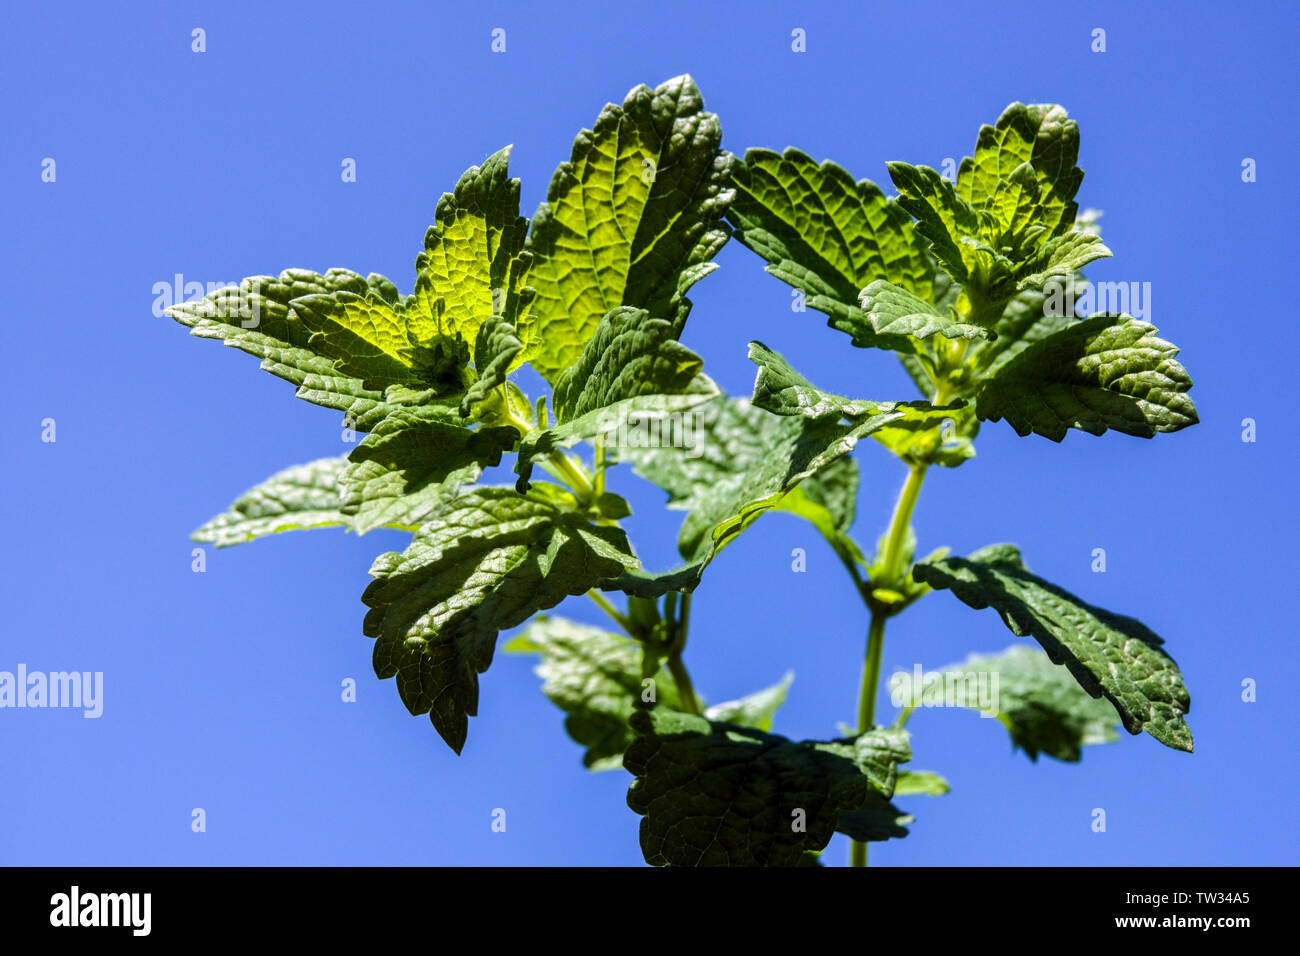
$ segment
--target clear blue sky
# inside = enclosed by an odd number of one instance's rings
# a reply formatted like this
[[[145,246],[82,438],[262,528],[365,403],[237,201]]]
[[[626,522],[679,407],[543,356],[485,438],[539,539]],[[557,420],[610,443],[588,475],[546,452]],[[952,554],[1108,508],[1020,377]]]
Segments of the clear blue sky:
[[[1063,103],[1082,126],[1083,205],[1099,207],[1113,259],[1094,266],[1092,278],[1152,283],[1152,321],[1184,350],[1203,424],[1153,441],[1073,433],[1060,445],[986,424],[975,462],[929,481],[915,520],[922,550],[1017,541],[1032,569],[1097,604],[1139,617],[1165,637],[1192,690],[1196,755],[1176,754],[1143,735],[1086,751],[1082,764],[1030,763],[995,724],[968,712],[922,711],[912,721],[915,766],[945,773],[953,794],[905,801],[918,818],[910,838],[872,849],[878,864],[1279,864],[1296,862],[1295,443],[1287,279],[1297,262],[1296,8],[1291,4],[747,4],[730,15],[719,4],[566,4],[564,15],[502,4],[9,4],[0,23],[5,370],[0,669],[104,671],[104,713],[0,710],[0,864],[629,864],[641,861],[623,772],[588,775],[525,658],[498,655],[460,759],[373,674],[359,599],[372,557],[404,543],[397,533],[304,532],[209,554],[206,574],[192,573],[188,532],[279,467],[343,452],[337,414],[302,402],[246,355],[197,339],[152,312],[153,284],[174,277],[220,282],[294,266],[382,272],[410,291],[415,256],[437,200],[464,169],[508,142],[530,214],[577,131],[634,85],[691,72],[723,124],[726,148],[795,146],[883,183],[887,159],[938,165],[971,151],[977,129],[1013,100]],[[866,617],[829,550],[796,518],[769,516],[722,555],[697,594],[689,660],[700,690],[719,701],[797,673],[777,730],[795,738],[829,736],[853,711]],[[791,314],[788,290],[735,243],[696,291],[685,339],[727,391],[747,394],[754,377],[744,343],[762,338],[827,389],[881,399],[912,396],[891,355],[854,351],[814,313]],[[1013,643],[999,619],[935,594],[892,625],[883,670],[939,665]],[[661,493],[628,474],[610,478],[637,510],[629,529],[651,563],[669,564],[680,515],[663,516]],[[874,542],[903,475],[883,449],[865,448],[858,537]],[[808,574],[790,572],[791,548],[808,548]],[[594,623],[599,612],[574,598],[564,610]],[[358,679],[359,702],[339,701],[343,678]],[[340,182],[342,158],[357,159],[358,182]],[[1094,547],[1108,550],[1107,573],[1089,571]],[[492,28],[506,29],[507,53],[489,51]],[[207,833],[190,832],[192,808],[206,809]],[[1257,160],[1258,182],[1241,182],[1242,158]],[[206,29],[207,53],[191,53],[192,28]],[[1258,702],[1241,702],[1242,679],[1258,681]],[[790,51],[793,28],[807,30],[807,53]],[[57,420],[57,443],[39,440],[44,418]],[[1244,417],[1257,420],[1258,442],[1241,442]],[[1090,830],[1094,807],[1107,810],[1107,833]],[[507,833],[489,829],[496,807],[507,809]],[[1106,29],[1107,52],[1090,52],[1095,27]],[[44,158],[57,161],[55,183],[40,181]]]

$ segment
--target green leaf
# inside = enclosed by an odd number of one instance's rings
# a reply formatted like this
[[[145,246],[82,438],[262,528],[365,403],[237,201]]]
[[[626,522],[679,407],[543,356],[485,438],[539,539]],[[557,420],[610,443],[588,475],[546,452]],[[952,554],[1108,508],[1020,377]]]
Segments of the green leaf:
[[[949,793],[951,788],[947,780],[938,774],[928,771],[912,771],[899,769],[894,793],[895,797],[914,795],[938,796]]]
[[[593,771],[622,767],[622,756],[635,736],[628,722],[642,694],[642,645],[627,638],[559,617],[541,617],[533,622],[504,648],[507,652],[540,654],[542,660],[535,672],[544,679],[543,691],[554,704],[566,713],[565,730],[574,741],[586,748],[582,763]],[[682,709],[674,681],[664,670],[655,678],[655,694],[660,706]]]
[[[1007,107],[994,125],[980,128],[974,156],[963,160],[958,170],[956,193],[972,207],[992,214],[1003,235],[1011,240],[1033,224],[1054,235],[1074,222],[1078,204],[1073,201],[1084,175],[1076,165],[1079,147],[1079,128],[1062,107],[1054,104],[1027,105],[1017,102]]]
[[[995,337],[994,333],[980,326],[958,321],[952,317],[951,310],[934,306],[904,289],[882,280],[876,280],[862,289],[861,302],[864,315],[877,335],[899,335],[922,339],[937,334],[949,339],[987,339]]]
[[[284,469],[237,498],[227,511],[215,517],[191,534],[194,541],[212,543],[217,547],[226,547],[284,531],[333,526],[347,526],[350,520],[340,510],[339,480],[346,463],[343,457],[321,459]]]
[[[693,408],[714,398],[719,394],[713,381],[700,374],[693,381],[692,388],[697,390],[678,395],[652,394],[627,398],[589,412],[562,424],[550,428],[531,431],[520,439],[515,471],[519,474],[516,487],[521,494],[527,491],[535,462],[548,456],[555,451],[570,447],[581,441],[603,437],[617,455],[622,432],[640,435],[647,433],[663,436],[679,436],[684,434],[681,424]]]
[[[1194,403],[1186,394],[1193,384],[1184,367],[1174,359],[1179,349],[1156,335],[1155,327],[1127,316],[1098,315],[1062,328],[1022,350],[985,379],[976,398],[976,410],[981,420],[1005,419],[1022,436],[1035,432],[1054,441],[1061,441],[1070,427],[1099,435],[1110,429],[1148,439],[1157,433],[1176,431],[1199,422]]]
[[[343,476],[343,513],[353,516],[354,529],[360,534],[381,526],[396,526],[414,530],[454,495],[461,485],[476,480],[484,468],[498,464],[503,453],[512,449],[519,434],[510,427],[487,427],[472,431],[435,409],[422,407],[394,410],[348,456],[350,464]]]
[[[755,341],[749,343],[748,358],[758,366],[752,400],[753,406],[779,415],[800,416],[812,419],[845,417],[853,421],[892,408],[893,404],[850,399],[820,390],[793,368],[785,358],[762,343]]]
[[[799,496],[797,492],[789,495],[781,503],[782,510],[796,513],[820,526],[822,520],[827,520],[829,529],[843,538],[845,546],[856,554],[858,545],[846,536],[855,519],[859,479],[858,465],[851,456],[840,458],[801,483],[798,489],[810,507],[795,507],[794,499]],[[827,528],[822,528],[822,533],[830,538]],[[814,509],[826,515],[824,519]]]
[[[1164,641],[1138,621],[1092,606],[1027,571],[1015,546],[1004,544],[988,546],[966,557],[919,562],[912,571],[916,580],[937,589],[950,589],[963,602],[976,609],[993,606],[1014,634],[1036,638],[1054,664],[1064,664],[1085,691],[1096,698],[1104,694],[1115,707],[1126,730],[1135,735],[1143,730],[1168,747],[1191,752],[1194,741],[1182,717],[1190,709],[1190,699],[1175,662],[1160,648]]]
[[[1099,236],[1075,231],[1071,231],[1049,240],[1040,246],[1032,256],[1016,269],[1017,291],[1040,287],[1052,276],[1072,275],[1093,261],[1112,256],[1111,252],[1101,241]]]
[[[885,798],[873,793],[864,806],[856,810],[840,815],[837,827],[838,831],[859,842],[875,842],[908,836],[906,825],[914,822],[915,817],[900,810]]]
[[[963,160],[954,186],[933,169],[901,163],[887,164],[900,194],[899,203],[918,219],[917,232],[931,242],[932,251],[946,271],[966,288],[962,315],[969,311],[973,323],[985,325],[995,323],[1003,305],[1019,291],[1040,286],[1049,276],[1070,274],[1090,262],[1111,254],[1092,229],[1073,230],[1077,209],[1074,198],[1084,175],[1076,166],[1079,142],[1078,127],[1060,106],[1011,104],[994,127],[982,127],[974,157]]]
[[[624,756],[624,766],[637,777],[628,791],[628,806],[643,817],[639,836],[644,856],[651,865],[700,866],[797,866],[805,853],[823,850],[843,818],[845,828],[857,832],[861,824],[853,811],[873,810],[892,795],[898,763],[911,758],[905,732],[878,730],[852,740],[798,743],[751,728],[742,728],[660,708],[636,711],[630,720],[638,735]]]
[[[677,336],[690,308],[684,292],[715,267],[711,261],[728,238],[721,218],[733,196],[727,180],[731,156],[720,151],[721,128],[715,115],[704,111],[700,92],[689,76],[679,76],[653,90],[641,85],[630,91],[622,106],[607,105],[591,130],[581,131],[574,144],[571,159],[556,170],[545,203],[537,210],[527,247],[536,255],[529,281],[537,291],[530,321],[520,324],[527,359],[549,382],[574,363],[604,316],[620,305],[639,307],[672,319]]]
[[[784,704],[794,677],[793,672],[787,672],[779,683],[741,698],[709,706],[704,716],[712,722],[731,724],[770,732],[776,711]]]
[[[323,275],[306,270],[289,269],[276,276],[255,276],[244,279],[238,286],[219,289],[200,299],[168,307],[167,314],[191,330],[193,336],[220,340],[262,360],[263,369],[298,386],[297,396],[313,403],[343,411],[357,430],[364,431],[390,411],[382,391],[369,388],[358,378],[338,373],[332,359],[317,354],[307,345],[312,334],[290,302],[306,295],[344,292],[361,295],[397,296],[391,282],[375,274],[367,278],[348,270],[332,269]]]
[[[815,496],[788,497],[801,482],[814,477],[851,452],[858,441],[900,414],[893,412],[871,415],[849,426],[830,418],[812,419],[776,416],[731,399],[717,399],[693,411],[691,416],[698,441],[689,448],[617,449],[616,460],[634,462],[636,472],[669,493],[669,507],[690,511],[679,534],[679,551],[688,562],[707,562],[766,511],[788,506],[807,517],[807,509],[816,505]],[[829,514],[826,523],[836,523]]]
[[[972,405],[958,400],[947,406],[934,406],[921,402],[900,404],[896,407],[903,415],[873,433],[873,437],[909,465],[936,464],[947,467],[957,467],[976,455],[973,440],[979,431],[979,422]]]
[[[1058,277],[1044,287],[1024,289],[1007,303],[1000,318],[993,328],[996,338],[978,345],[975,355],[980,377],[989,377],[1027,347],[1076,322],[1067,305],[1079,290],[1079,284],[1085,281],[1081,275]]]
[[[462,417],[468,418],[475,406],[483,402],[491,395],[506,384],[507,376],[523,346],[517,335],[514,323],[511,319],[498,315],[486,317],[478,329],[474,353],[474,361],[477,377],[460,402],[459,410]]]
[[[635,736],[628,722],[644,692],[642,673],[643,645],[626,637],[566,619],[543,616],[534,621],[504,648],[507,652],[536,654],[542,657],[536,673],[545,680],[542,692],[566,714],[565,728],[572,740],[587,748],[582,763],[594,771],[622,767],[622,755]],[[745,697],[709,708],[707,716],[712,720],[769,730],[774,713],[783,703],[794,674],[787,674],[781,683]],[[680,711],[684,709],[674,681],[666,669],[661,669],[654,679],[656,705]]]
[[[519,492],[526,492],[535,460],[587,439],[603,436],[607,444],[615,446],[633,434],[650,440],[646,432],[654,431],[659,441],[682,441],[683,413],[719,394],[716,385],[700,371],[703,361],[674,339],[671,324],[640,309],[619,307],[606,315],[574,365],[556,378],[554,397],[557,426],[532,430],[521,440],[516,467]]]
[[[471,404],[504,381],[505,373],[521,362],[522,345],[502,338],[503,326],[514,327],[531,300],[533,292],[523,284],[532,255],[522,250],[528,221],[518,215],[519,181],[508,177],[508,147],[463,174],[452,193],[443,195],[417,261],[416,293],[403,300],[392,287],[361,292],[345,290],[301,296],[292,304],[311,334],[308,346],[333,360],[336,371],[361,379],[367,388],[399,389],[436,396],[459,395],[479,377],[489,381],[462,404],[466,416]],[[468,369],[470,344],[483,351],[476,374]],[[494,315],[503,318],[481,343],[478,332]]]
[[[874,280],[884,279],[928,301],[932,294],[933,266],[905,211],[868,180],[855,181],[843,168],[829,161],[818,165],[809,155],[792,148],[780,154],[764,149],[751,149],[732,171],[737,194],[729,214],[738,239],[768,262],[766,271],[804,293],[806,304],[830,316],[830,326],[849,333],[860,347],[911,348],[904,336],[876,336],[857,305],[860,291]]]
[[[872,436],[909,464],[922,463],[955,466],[974,456],[972,440],[978,430],[978,422],[970,406],[960,400],[945,406],[933,406],[929,402],[885,403],[850,399],[820,390],[794,369],[782,356],[758,342],[750,342],[749,358],[760,366],[754,388],[753,405],[778,415],[807,417],[813,419],[844,417],[855,422],[868,415],[893,414],[893,418],[872,431]]]
[[[953,184],[932,168],[899,162],[886,163],[892,180],[899,191],[898,204],[917,219],[916,233],[930,243],[930,251],[949,275],[963,286],[987,272],[997,252],[979,241],[987,219],[958,195]]]
[[[655,395],[672,395],[713,391],[696,380],[703,368],[703,359],[676,341],[671,323],[639,308],[618,307],[604,316],[575,363],[555,378],[554,406],[557,422],[564,423],[630,398]]]
[[[1040,751],[1062,761],[1075,762],[1081,760],[1081,746],[1116,741],[1116,711],[1107,700],[1094,698],[1082,689],[1066,668],[1053,663],[1047,655],[1029,647],[1017,645],[996,656],[971,655],[964,663],[944,668],[941,674],[946,688],[951,683],[969,708],[979,710],[982,702],[977,694],[969,693],[983,674],[987,686],[997,674],[993,714],[1009,731],[1014,745],[1036,761]]]
[[[621,591],[632,597],[654,600],[671,591],[691,592],[698,585],[708,562],[696,561],[665,572],[654,572],[641,568],[626,570],[616,577],[604,579],[596,584],[600,589]]]
[[[501,316],[513,328],[533,299],[533,291],[524,285],[532,256],[523,250],[529,221],[519,214],[520,180],[508,177],[509,146],[493,154],[480,166],[472,167],[463,174],[451,193],[442,195],[416,264],[417,275],[415,299],[423,304],[409,330],[421,342],[444,336],[471,343],[479,340],[481,326],[493,316]],[[485,368],[476,351],[476,361],[481,379]],[[490,356],[500,358],[500,342]],[[511,353],[510,362],[517,358],[521,346]]]
[[[396,676],[401,699],[412,714],[426,713],[445,741],[459,754],[464,745],[469,717],[478,711],[478,677],[491,663],[497,634],[560,602],[565,596],[584,593],[601,579],[618,575],[622,569],[637,566],[624,534],[619,528],[595,525],[560,505],[566,496],[562,489],[538,486],[536,496],[522,497],[509,488],[477,488],[442,504],[403,552],[382,554],[370,569],[373,580],[361,598],[369,608],[362,630],[375,639],[374,666],[380,679]]]
[[[466,370],[470,350],[463,337],[432,333],[426,341],[418,340],[412,330],[436,328],[440,317],[423,312],[424,303],[415,297],[405,302],[391,302],[371,292],[363,296],[342,291],[331,294],[306,295],[294,300],[293,306],[305,326],[313,331],[309,344],[311,349],[334,360],[333,367],[338,372],[361,379],[367,388],[382,389],[399,386],[414,390],[430,390],[435,396],[462,392],[467,382]],[[443,303],[439,298],[431,306],[440,309]]]

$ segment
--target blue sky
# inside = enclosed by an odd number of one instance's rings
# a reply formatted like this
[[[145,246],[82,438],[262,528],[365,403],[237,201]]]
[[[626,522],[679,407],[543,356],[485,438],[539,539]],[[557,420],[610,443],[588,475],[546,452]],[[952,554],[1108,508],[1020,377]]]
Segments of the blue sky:
[[[1089,270],[1095,280],[1151,282],[1153,323],[1183,348],[1203,423],[1153,441],[1073,433],[1060,445],[986,424],[974,463],[929,479],[915,518],[921,551],[1016,541],[1034,571],[1102,606],[1139,617],[1164,637],[1192,692],[1196,755],[1170,752],[1146,735],[1087,750],[1080,765],[1029,761],[995,724],[963,711],[922,711],[912,719],[914,767],[943,772],[953,793],[904,801],[918,819],[909,838],[872,848],[875,864],[1295,864],[1294,586],[1296,521],[1287,308],[1278,284],[1296,262],[1296,9],[1288,4],[747,4],[740,13],[704,3],[568,4],[564,15],[521,4],[43,4],[6,7],[0,31],[4,107],[0,254],[9,295],[0,550],[0,669],[103,671],[104,716],[61,710],[0,710],[0,864],[633,864],[641,861],[623,772],[588,775],[526,659],[501,654],[482,682],[481,708],[459,759],[373,675],[359,597],[374,555],[404,545],[399,533],[303,532],[208,554],[206,573],[192,573],[188,532],[279,467],[342,452],[338,414],[301,402],[246,355],[192,338],[152,309],[156,281],[232,281],[293,266],[382,272],[410,291],[415,256],[439,195],[468,167],[508,142],[530,214],[577,131],[631,87],[690,71],[722,121],[726,148],[795,146],[883,183],[888,159],[935,165],[970,152],[977,129],[1013,101],[1063,103],[1082,126],[1083,205],[1099,207],[1112,258]],[[797,518],[767,516],[721,556],[696,595],[689,660],[698,687],[717,701],[797,675],[776,729],[795,738],[828,736],[853,713],[866,618],[830,551]],[[763,339],[826,389],[881,399],[913,397],[892,356],[853,350],[814,313],[791,314],[788,290],[735,242],[697,290],[684,339],[728,392],[750,391],[746,341]],[[997,617],[938,594],[891,624],[883,671],[937,666],[1014,642]],[[627,473],[610,478],[637,510],[627,527],[650,564],[671,562],[679,514],[663,514],[662,493]],[[904,471],[883,449],[864,448],[857,537],[868,543],[881,531]],[[563,612],[597,623],[595,607],[573,598]],[[790,572],[793,547],[808,549],[808,573]],[[342,158],[357,160],[357,183],[340,182]],[[358,680],[358,702],[340,702],[345,677]],[[1107,573],[1089,570],[1095,547],[1107,549]],[[792,29],[806,29],[807,53],[790,51]],[[489,50],[494,27],[506,29],[506,53]],[[507,832],[491,832],[493,809],[507,810]],[[1257,442],[1242,442],[1242,419],[1256,419]],[[206,53],[191,52],[193,28],[206,30]],[[208,831],[191,832],[191,810],[202,807]],[[1245,157],[1257,161],[1257,182],[1241,181]],[[40,441],[45,418],[56,420],[57,442]],[[1090,829],[1096,807],[1107,810],[1107,832]],[[1106,30],[1106,52],[1091,52],[1093,29]],[[1244,679],[1257,681],[1257,702],[1241,701]],[[55,159],[56,182],[42,182],[43,159]]]

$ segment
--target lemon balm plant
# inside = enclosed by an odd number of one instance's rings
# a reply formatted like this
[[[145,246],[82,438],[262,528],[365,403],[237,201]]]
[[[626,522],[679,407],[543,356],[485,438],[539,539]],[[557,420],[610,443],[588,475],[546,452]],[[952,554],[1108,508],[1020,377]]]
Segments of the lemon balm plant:
[[[539,656],[538,673],[590,769],[626,768],[646,861],[658,865],[812,865],[836,831],[852,839],[851,863],[865,865],[867,842],[903,837],[912,818],[893,801],[949,789],[939,774],[909,770],[908,706],[889,728],[874,722],[886,623],[932,590],[947,590],[973,608],[993,607],[1016,635],[1036,639],[958,666],[999,678],[993,711],[1028,755],[1078,761],[1082,745],[1116,739],[1115,724],[1189,752],[1188,694],[1160,639],[1137,621],[1096,608],[1030,573],[1013,545],[994,545],[959,559],[941,549],[917,561],[911,519],[928,469],[968,462],[981,421],[1005,420],[1018,432],[1060,441],[1069,429],[1149,436],[1195,423],[1188,375],[1153,327],[1123,314],[1078,318],[1051,304],[1082,281],[1081,268],[1109,252],[1076,206],[1078,129],[1060,107],[1012,105],[980,137],[952,182],[930,168],[890,163],[898,198],[798,151],[725,153],[719,123],[688,76],[637,89],[580,133],[531,222],[519,214],[519,182],[507,174],[508,149],[471,168],[439,203],[407,295],[386,278],[337,269],[256,277],[169,310],[197,336],[225,340],[366,435],[349,454],[290,467],[254,488],[193,535],[221,547],[290,529],[341,526],[361,534],[382,526],[412,533],[406,550],[379,555],[362,598],[377,676],[395,679],[403,703],[460,753],[501,633],[527,623],[504,649]],[[766,511],[802,516],[827,538],[864,602],[867,636],[855,725],[831,740],[794,742],[771,731],[790,679],[737,700],[707,706],[684,661],[693,596],[717,554]],[[733,234],[856,347],[896,351],[922,396],[906,402],[849,398],[820,391],[765,344],[749,344],[758,372],[752,399],[723,397],[681,337],[692,305],[686,295]],[[606,481],[619,462],[661,487],[686,515],[679,534],[680,568],[646,569],[619,523],[631,510]],[[859,479],[851,452],[869,435],[902,461],[908,478],[878,546],[870,555],[851,535]],[[609,615],[609,630],[542,613],[583,594]],[[512,376],[526,362],[545,380],[551,395],[526,396]],[[511,454],[513,480],[483,480]],[[657,429],[655,442],[628,439],[647,427]]]

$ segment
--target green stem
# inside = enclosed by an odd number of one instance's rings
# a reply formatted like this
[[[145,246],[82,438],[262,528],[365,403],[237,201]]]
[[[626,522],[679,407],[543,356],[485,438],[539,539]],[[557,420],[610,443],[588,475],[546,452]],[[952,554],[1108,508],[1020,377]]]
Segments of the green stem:
[[[876,695],[880,674],[886,618],[881,614],[873,612],[871,616],[859,695],[858,714],[858,733],[864,733],[873,729]]]
[[[683,710],[688,713],[699,716],[701,714],[691,679],[678,651],[668,657],[667,666],[676,686]]]
[[[873,728],[876,693],[880,675],[886,618],[883,613],[873,610],[871,615],[859,694],[858,713],[858,733],[865,733]],[[865,867],[869,864],[867,842],[853,840],[850,849],[850,867]]]
[[[605,481],[606,461],[605,442],[604,435],[600,434],[595,441],[594,464],[594,488],[597,497],[605,493]]]
[[[923,463],[912,467],[896,504],[886,537],[882,567],[879,579],[872,582],[874,586],[899,589],[903,575],[902,563],[902,550],[927,468]],[[872,605],[859,695],[858,712],[858,733],[865,733],[873,729],[876,697],[882,663],[884,636],[887,613]],[[851,841],[850,867],[867,867],[867,846],[865,842]]]
[[[889,529],[886,541],[882,576],[885,580],[872,583],[878,586],[896,588],[901,582],[901,555],[910,525],[911,519],[928,466],[923,463],[912,467],[898,500]]]
[[[594,489],[584,470],[566,454],[557,450],[550,453],[548,460],[557,470],[577,496],[584,504],[588,504],[595,499]]]
[[[682,658],[685,649],[689,622],[691,594],[687,591],[681,593],[679,613],[673,600],[666,601],[671,637],[671,648],[667,662],[668,669],[674,680],[683,709],[688,713],[695,715],[701,715],[692,681]]]

